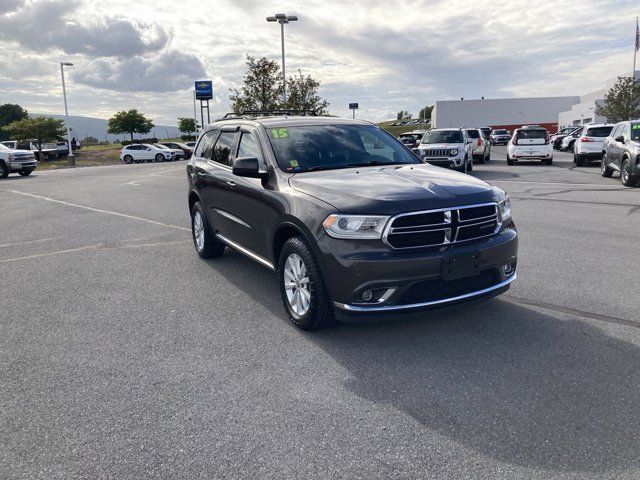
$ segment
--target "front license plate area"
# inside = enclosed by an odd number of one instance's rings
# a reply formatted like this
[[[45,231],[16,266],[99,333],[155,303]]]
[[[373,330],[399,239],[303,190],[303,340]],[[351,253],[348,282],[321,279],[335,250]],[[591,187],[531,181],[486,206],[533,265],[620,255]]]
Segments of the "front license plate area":
[[[441,276],[443,280],[450,281],[468,277],[475,276],[480,274],[480,252],[474,252],[472,253],[456,255],[444,257],[442,261],[442,269]]]

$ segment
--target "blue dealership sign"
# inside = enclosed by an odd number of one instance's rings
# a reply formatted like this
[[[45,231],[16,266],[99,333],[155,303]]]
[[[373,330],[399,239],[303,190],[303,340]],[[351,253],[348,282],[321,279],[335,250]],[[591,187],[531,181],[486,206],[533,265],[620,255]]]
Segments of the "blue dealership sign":
[[[213,98],[213,92],[212,81],[195,81],[195,87],[196,99],[201,100],[208,100]]]

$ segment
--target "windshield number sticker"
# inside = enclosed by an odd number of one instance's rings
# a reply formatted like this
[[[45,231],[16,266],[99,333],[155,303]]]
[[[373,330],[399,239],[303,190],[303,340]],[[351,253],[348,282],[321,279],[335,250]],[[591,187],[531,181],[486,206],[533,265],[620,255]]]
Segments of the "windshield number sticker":
[[[272,129],[271,132],[275,140],[276,139],[284,139],[288,137],[288,133],[286,128],[281,128],[279,129]]]
[[[290,162],[289,162],[291,166],[292,167],[298,167],[299,165],[297,161],[298,160],[290,160]]]

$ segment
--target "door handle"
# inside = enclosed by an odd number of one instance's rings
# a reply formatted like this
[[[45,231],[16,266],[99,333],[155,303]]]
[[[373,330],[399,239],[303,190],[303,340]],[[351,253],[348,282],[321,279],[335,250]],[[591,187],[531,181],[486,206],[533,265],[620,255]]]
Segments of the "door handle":
[[[234,187],[236,186],[236,183],[233,181],[228,181],[226,182],[229,186]]]

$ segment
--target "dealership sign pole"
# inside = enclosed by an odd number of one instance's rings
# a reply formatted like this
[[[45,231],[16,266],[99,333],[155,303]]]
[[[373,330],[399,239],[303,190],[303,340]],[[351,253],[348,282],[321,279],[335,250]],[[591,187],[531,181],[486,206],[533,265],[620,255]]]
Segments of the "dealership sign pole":
[[[207,123],[210,123],[209,100],[213,98],[213,92],[212,81],[195,81],[195,95],[196,99],[200,100],[201,126],[201,128],[205,126],[204,120],[204,116],[203,112],[206,107],[207,113]]]
[[[349,109],[353,110],[352,111],[353,117],[354,120],[355,118],[355,111],[359,108],[359,104],[357,103],[349,103]]]

